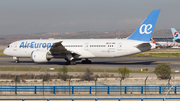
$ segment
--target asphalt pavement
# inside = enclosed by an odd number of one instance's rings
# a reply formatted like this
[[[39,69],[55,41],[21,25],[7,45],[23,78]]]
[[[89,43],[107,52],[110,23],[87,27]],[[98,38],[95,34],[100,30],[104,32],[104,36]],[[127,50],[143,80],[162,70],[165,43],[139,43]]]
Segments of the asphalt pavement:
[[[77,61],[77,64],[75,65],[67,65],[70,68],[86,68],[103,69],[117,69],[120,67],[126,67],[132,70],[139,70],[142,68],[148,68],[148,70],[153,71],[158,64],[164,63],[170,66],[170,67],[172,71],[179,70],[180,64],[180,58],[176,57],[122,57],[118,58],[99,58],[91,59],[92,63],[93,64],[81,64],[81,61]],[[11,58],[13,57],[1,56],[0,57],[0,66],[6,67],[10,66],[19,67],[46,67],[53,68],[60,67],[67,64],[65,63],[67,62],[63,59],[53,59],[49,62],[41,63],[35,63],[30,59],[32,58],[20,58],[20,63],[15,63],[15,61]]]

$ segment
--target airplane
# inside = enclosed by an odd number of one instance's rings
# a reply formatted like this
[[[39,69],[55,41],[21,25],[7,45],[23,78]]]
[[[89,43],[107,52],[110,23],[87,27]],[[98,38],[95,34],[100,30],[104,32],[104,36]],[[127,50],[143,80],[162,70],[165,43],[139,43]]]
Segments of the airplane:
[[[77,60],[82,60],[83,65],[84,64],[91,64],[91,58],[113,58],[125,56],[135,54],[153,49],[154,49],[156,45],[150,41],[156,22],[160,12],[160,9],[156,9],[158,10],[153,10],[149,15],[140,25],[135,31],[132,35],[124,39],[31,39],[15,41],[15,42],[9,44],[3,52],[4,54],[8,56],[12,56],[16,63],[19,63],[19,58],[31,58],[34,62],[38,63],[51,61],[50,60],[53,58],[62,58],[66,60],[66,64],[69,65],[75,65]]]
[[[162,47],[175,48],[180,48],[180,35],[178,31],[174,28],[171,28],[171,31],[173,35],[173,40],[172,38],[173,42],[168,42],[170,41],[164,42],[166,41],[159,42],[155,42],[152,37],[151,40],[151,41],[156,44],[156,47]]]
[[[175,42],[180,43],[180,35],[178,31],[174,28],[171,28],[171,31],[173,35],[173,42]]]
[[[156,42],[152,37],[151,39],[151,43],[152,41],[155,45],[156,43],[156,48],[164,47],[171,48],[179,48],[180,47],[180,43],[174,42]]]

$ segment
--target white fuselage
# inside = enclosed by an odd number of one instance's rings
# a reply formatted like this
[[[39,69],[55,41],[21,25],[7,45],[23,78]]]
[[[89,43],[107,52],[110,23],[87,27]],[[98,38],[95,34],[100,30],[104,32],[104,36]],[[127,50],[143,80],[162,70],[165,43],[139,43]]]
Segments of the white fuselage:
[[[150,42],[151,46],[150,48],[148,47],[143,49],[138,49],[136,46],[144,42],[140,41],[131,40],[123,39],[33,39],[31,40],[22,40],[11,43],[4,51],[4,54],[7,55],[15,57],[31,57],[31,53],[34,51],[38,50],[39,51],[44,51],[49,52],[50,49],[53,44],[54,43],[62,41],[62,44],[67,50],[72,52],[73,53],[79,54],[79,56],[75,58],[84,58],[107,57],[119,57],[133,54],[149,50],[155,48],[155,44],[151,43]]]

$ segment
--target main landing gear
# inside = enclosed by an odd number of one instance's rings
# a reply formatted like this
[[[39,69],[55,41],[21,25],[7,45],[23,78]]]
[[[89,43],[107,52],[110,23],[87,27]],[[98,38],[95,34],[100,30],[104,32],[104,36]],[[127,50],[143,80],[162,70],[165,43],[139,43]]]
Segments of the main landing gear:
[[[67,63],[66,61],[66,65],[76,65],[76,61],[75,60],[71,60],[71,61],[66,59]],[[81,63],[84,64],[91,64],[92,63],[91,60],[85,59],[84,61],[83,59]]]
[[[76,65],[76,62],[73,56],[71,55],[73,54],[67,54],[65,60],[67,61],[66,64],[67,65]]]
[[[76,61],[78,60],[80,60],[82,59],[77,59],[73,58],[76,56],[73,55],[72,57],[72,54],[66,54],[66,56],[65,60],[67,61],[66,64],[67,65],[76,65]],[[91,63],[90,59],[89,61],[87,57],[84,61],[83,59],[82,61],[82,64],[91,64]]]
[[[66,65],[76,65],[76,61],[74,60],[69,61],[69,59],[66,63]]]
[[[81,63],[84,64],[91,64],[92,63],[91,60],[85,59],[84,61],[83,59]]]

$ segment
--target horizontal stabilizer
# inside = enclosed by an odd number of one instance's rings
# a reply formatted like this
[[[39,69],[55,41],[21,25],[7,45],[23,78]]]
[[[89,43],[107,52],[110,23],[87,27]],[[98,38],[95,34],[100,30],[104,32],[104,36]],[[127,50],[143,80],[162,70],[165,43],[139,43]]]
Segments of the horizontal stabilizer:
[[[180,39],[177,39],[174,41],[179,42],[180,42]]]
[[[150,43],[142,43],[136,46],[138,48],[149,47],[150,46],[151,47]]]

